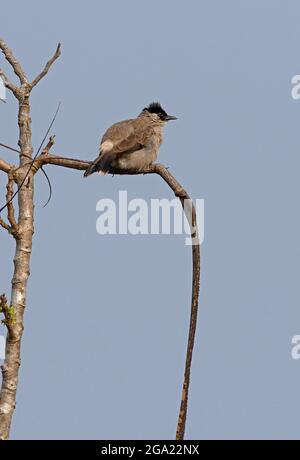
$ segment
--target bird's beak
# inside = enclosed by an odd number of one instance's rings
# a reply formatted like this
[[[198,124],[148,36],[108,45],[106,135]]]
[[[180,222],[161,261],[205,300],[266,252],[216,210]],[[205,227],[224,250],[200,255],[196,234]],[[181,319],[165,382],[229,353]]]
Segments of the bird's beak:
[[[166,118],[166,121],[177,120],[177,117],[168,115]]]
[[[4,103],[6,103],[6,100],[0,98],[0,101]]]

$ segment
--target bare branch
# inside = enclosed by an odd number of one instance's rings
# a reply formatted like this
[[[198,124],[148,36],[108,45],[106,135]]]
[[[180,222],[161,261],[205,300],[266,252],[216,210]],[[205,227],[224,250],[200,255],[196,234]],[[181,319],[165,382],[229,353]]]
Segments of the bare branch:
[[[13,69],[15,74],[17,75],[19,79],[21,84],[25,84],[28,83],[26,75],[21,65],[18,60],[17,60],[13,54],[11,49],[9,48],[4,40],[0,38],[0,48],[2,51],[7,61],[9,62]]]
[[[14,193],[13,186],[14,186],[14,182],[13,178],[9,175],[8,179],[7,188],[6,201],[8,204],[7,206],[8,220],[10,224],[12,231],[13,235],[16,237],[18,233],[18,225],[15,218],[15,214],[13,202],[11,199]]]
[[[90,166],[91,162],[86,160],[82,160],[71,158],[63,157],[59,155],[54,155],[41,155],[36,159],[35,164],[35,168],[38,169],[42,166],[49,164],[68,168],[77,170],[84,171]],[[128,175],[151,174],[156,172],[154,166],[158,165],[153,165],[148,168],[141,171],[131,170],[127,170],[111,169],[110,174]]]
[[[50,164],[64,167],[73,169],[82,170],[82,171],[86,170],[90,163],[89,161],[79,160],[77,159],[67,158],[55,155],[43,155],[39,156],[35,162],[35,165],[37,169],[42,166],[48,164]]]
[[[2,159],[0,159],[0,170],[4,171],[5,173],[9,173],[12,167],[11,166],[11,165],[4,160]]]
[[[0,147],[2,147],[11,151],[15,152],[19,154],[21,153],[21,151],[7,145],[2,143],[0,143]],[[31,158],[30,156],[29,158]]]
[[[154,165],[157,174],[159,174],[172,189],[179,198],[189,223],[191,231],[192,245],[192,253],[193,273],[192,288],[191,311],[188,341],[185,366],[183,387],[176,434],[176,440],[183,440],[184,438],[187,413],[191,368],[197,321],[199,300],[200,280],[200,246],[198,232],[196,210],[192,201],[187,193],[180,184],[168,170],[162,165]]]
[[[50,137],[48,142],[44,149],[43,150],[41,154],[42,155],[48,155],[50,151],[50,150],[55,143],[55,135],[54,135]]]
[[[0,143],[0,147],[2,147],[13,152],[15,152],[19,154],[21,154],[21,151],[7,145],[2,143]],[[23,155],[23,156],[31,160],[32,159],[31,156],[24,154]]]
[[[7,216],[8,214],[8,220],[10,225],[9,225],[0,217],[0,225],[16,238],[17,238],[18,234],[18,225],[15,218],[14,208],[13,204],[10,200],[13,194],[13,190],[14,180],[8,173],[8,180],[7,187],[6,200],[8,203],[7,210],[8,208]]]
[[[1,77],[3,81],[5,86],[18,98],[20,95],[20,91],[18,87],[17,87],[11,82],[2,69],[0,69],[0,77]]]
[[[188,341],[181,401],[176,434],[176,440],[183,440],[184,438],[187,413],[191,368],[195,337],[197,323],[200,283],[200,247],[198,234],[196,210],[192,201],[186,191],[164,165],[160,164],[154,164],[141,171],[111,169],[109,173],[122,175],[151,174],[158,174],[169,186],[180,200],[190,226],[192,242],[192,252],[193,274],[192,287],[191,310]],[[41,165],[50,164],[85,171],[91,162],[49,155],[45,157],[40,156],[37,160],[39,168]]]
[[[11,233],[11,228],[0,216],[0,226],[6,230],[10,233]]]
[[[61,53],[60,48],[61,50],[61,44],[59,43],[54,54],[51,59],[47,62],[44,68],[38,76],[33,80],[31,84],[31,88],[32,88],[38,84],[40,80],[46,76],[50,68],[56,60],[60,57]]]

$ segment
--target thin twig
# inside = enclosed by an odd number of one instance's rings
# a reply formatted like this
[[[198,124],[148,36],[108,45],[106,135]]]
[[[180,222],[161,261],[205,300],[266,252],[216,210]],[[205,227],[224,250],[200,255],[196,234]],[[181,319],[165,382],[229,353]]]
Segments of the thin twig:
[[[61,102],[59,102],[58,106],[50,124],[44,137],[36,153],[33,158],[25,175],[18,186],[18,188],[11,197],[10,200],[5,203],[0,209],[0,213],[8,206],[10,202],[12,202],[14,198],[18,195],[21,190],[31,171],[35,166],[35,161],[38,156],[39,152],[40,152],[45,141],[55,121],[61,105]],[[41,168],[46,176],[47,176],[43,168]],[[50,183],[50,180],[48,180],[48,183]],[[22,153],[22,151],[20,155],[21,157]],[[51,193],[51,188],[50,191]]]
[[[47,144],[41,153],[43,155],[48,155],[50,151],[50,150],[55,143],[55,137],[56,137],[54,134],[52,137],[51,135]]]
[[[48,155],[50,151],[50,150],[55,143],[55,135],[54,135],[50,137],[48,142],[46,146],[41,153],[41,155]],[[51,199],[52,195],[52,187],[51,182],[47,174],[41,165],[41,169],[46,178],[49,188],[49,195],[47,200],[43,207],[44,208],[47,206]]]
[[[43,206],[43,208],[47,206],[47,205],[50,201],[52,196],[52,187],[51,182],[47,174],[43,168],[42,166],[41,169],[45,177],[49,187],[49,194],[48,198],[46,202]],[[43,151],[42,150],[42,154],[48,154],[55,141],[55,135],[51,136],[47,145]],[[0,142],[0,147],[2,147],[19,154],[21,153],[20,151],[5,144],[1,143]],[[32,160],[30,156],[23,154],[23,156]]]
[[[59,43],[54,54],[51,59],[47,62],[44,68],[40,73],[32,82],[30,86],[32,88],[38,84],[40,80],[46,76],[50,68],[55,61],[60,57],[61,53],[61,44]]]
[[[0,147],[2,147],[11,151],[15,152],[19,154],[21,153],[20,150],[18,150],[5,144],[1,143],[0,142]],[[28,158],[32,159],[31,158],[31,157],[28,156]]]

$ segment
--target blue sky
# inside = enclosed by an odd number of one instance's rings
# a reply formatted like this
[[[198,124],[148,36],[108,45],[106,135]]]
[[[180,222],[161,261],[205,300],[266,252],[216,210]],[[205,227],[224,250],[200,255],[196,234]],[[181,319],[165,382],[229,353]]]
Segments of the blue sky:
[[[36,75],[61,41],[63,55],[32,94],[32,123],[34,147],[39,145],[59,100],[63,104],[54,128],[57,140],[53,153],[89,160],[97,155],[99,141],[106,128],[114,122],[136,116],[147,103],[159,100],[168,112],[178,116],[178,121],[167,127],[159,161],[167,165],[194,198],[205,199],[205,240],[203,244],[200,307],[186,435],[187,439],[298,438],[300,363],[291,359],[291,339],[300,332],[299,286],[299,190],[300,142],[298,133],[300,102],[291,98],[291,78],[300,72],[299,45],[299,1],[195,1],[74,1],[38,3],[32,0],[1,5],[1,32],[31,77]],[[127,190],[129,198],[173,198],[167,186],[157,177],[93,177],[84,181],[81,173],[48,166],[54,190],[51,204],[43,210],[48,191],[42,174],[37,175],[35,198],[36,216],[32,266],[28,294],[18,400],[12,431],[12,439],[170,439],[174,438],[181,389],[190,307],[191,263],[190,248],[184,245],[184,236],[99,236],[96,231],[96,204],[100,198],[117,199],[120,190]],[[0,141],[16,147],[17,137],[16,103],[9,94],[7,103],[0,106]],[[9,292],[12,269],[13,242],[1,231],[0,291]],[[1,157],[13,162],[12,153],[1,151]],[[5,183],[0,181],[2,201]],[[1,67],[10,70],[0,57]]]

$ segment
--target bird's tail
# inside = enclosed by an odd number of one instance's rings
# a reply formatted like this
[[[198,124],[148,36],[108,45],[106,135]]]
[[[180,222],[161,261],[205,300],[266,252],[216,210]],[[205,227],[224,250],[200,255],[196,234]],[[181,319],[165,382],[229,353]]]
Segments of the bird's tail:
[[[92,163],[90,165],[86,170],[84,174],[84,177],[87,177],[96,172],[99,171],[99,165],[100,157],[96,157],[98,158]]]
[[[87,177],[95,172],[99,172],[104,175],[108,173],[110,169],[110,167],[113,157],[108,153],[101,153],[96,159],[86,170],[83,177]]]

